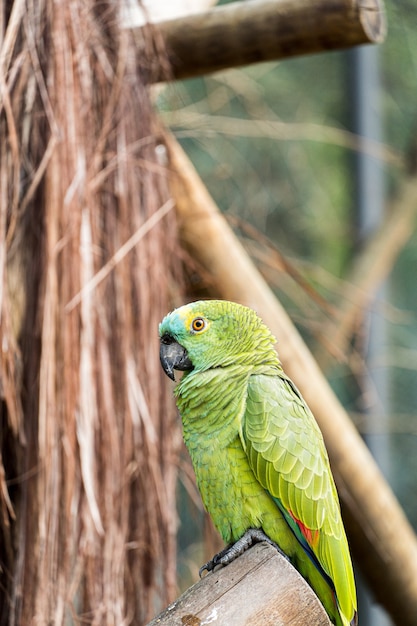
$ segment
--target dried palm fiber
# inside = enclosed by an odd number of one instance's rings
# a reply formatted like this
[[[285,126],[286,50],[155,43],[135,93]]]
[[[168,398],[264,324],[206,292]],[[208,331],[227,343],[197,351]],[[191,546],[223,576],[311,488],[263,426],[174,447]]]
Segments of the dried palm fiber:
[[[158,362],[157,322],[169,307],[168,290],[180,282],[175,223],[167,186],[167,173],[156,158],[157,134],[145,81],[157,54],[159,63],[163,54],[149,31],[142,45],[118,25],[118,0],[8,0],[0,5],[0,276],[2,415],[0,483],[1,571],[0,624],[142,624],[175,594],[175,502],[176,460],[180,437],[170,396]],[[84,287],[104,266],[112,270],[91,290]],[[135,234],[136,246],[123,256],[119,250]]]

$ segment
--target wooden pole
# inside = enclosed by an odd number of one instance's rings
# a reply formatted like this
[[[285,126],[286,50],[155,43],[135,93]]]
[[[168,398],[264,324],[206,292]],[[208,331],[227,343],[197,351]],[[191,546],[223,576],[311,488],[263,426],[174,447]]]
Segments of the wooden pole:
[[[417,611],[417,541],[414,533],[394,495],[381,474],[371,455],[318,367],[316,362],[286,313],[255,267],[214,203],[189,160],[175,140],[167,139],[173,166],[172,189],[177,205],[180,233],[183,244],[209,275],[213,285],[213,295],[242,303],[255,308],[278,339],[278,348],[284,368],[300,389],[320,425],[326,443],[344,511],[344,515],[352,551],[375,596],[400,626],[415,626]]]
[[[385,38],[386,26],[382,0],[260,0],[235,2],[200,13],[160,23],[153,27],[158,28],[165,43],[170,62],[171,78],[183,79],[206,74],[232,67],[242,66],[263,61],[274,60],[295,56],[345,48],[366,43],[379,43]],[[156,68],[151,80],[155,82],[167,80],[166,70]],[[142,39],[142,29],[137,29],[137,36]]]
[[[150,622],[147,626],[200,626],[207,624],[221,624],[229,626],[273,626],[291,624],[291,626],[331,626],[328,616],[314,592],[293,566],[289,563],[271,546],[263,543],[253,547],[225,568],[221,568],[206,576],[190,588],[161,614]]]

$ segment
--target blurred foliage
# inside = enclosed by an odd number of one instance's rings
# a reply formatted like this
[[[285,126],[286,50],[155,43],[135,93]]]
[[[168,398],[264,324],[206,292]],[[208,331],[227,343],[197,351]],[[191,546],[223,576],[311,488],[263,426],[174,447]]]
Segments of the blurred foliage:
[[[163,92],[158,103],[164,118],[186,150],[219,207],[229,217],[248,223],[264,234],[326,301],[338,307],[355,253],[355,233],[354,178],[351,127],[352,112],[349,91],[349,53],[335,52],[250,67],[174,84]],[[417,529],[417,331],[417,291],[416,287],[417,239],[414,235],[397,258],[384,294],[383,311],[388,342],[381,345],[373,367],[387,367],[389,386],[389,420],[379,428],[373,424],[375,437],[389,435],[390,466],[388,478],[413,525]],[[381,105],[384,134],[383,159],[385,163],[387,206],[399,196],[403,182],[410,171],[416,176],[417,152],[417,3],[413,0],[387,0],[388,38],[380,47]],[[319,305],[278,267],[265,275],[314,351],[315,330],[326,322],[329,311]],[[354,365],[333,361],[328,371],[331,382],[354,418],[361,385]],[[257,263],[265,245],[253,246],[242,229],[237,228]],[[364,432],[368,427],[362,417],[356,415],[358,426]]]
[[[167,117],[221,209],[251,222],[262,232],[267,231],[279,247],[290,254],[312,259],[340,274],[346,260],[346,250],[334,244],[333,239],[346,235],[345,228],[350,228],[345,218],[349,210],[349,198],[346,192],[346,170],[348,155],[340,146],[320,142],[320,125],[343,129],[346,123],[344,56],[341,52],[313,57],[259,65],[243,70],[233,70],[202,79],[195,79],[174,87],[166,104],[173,113]],[[314,133],[316,141],[303,139]],[[270,122],[262,125],[256,128],[256,121]],[[327,244],[322,246],[323,234]],[[320,100],[313,94],[322,94]]]

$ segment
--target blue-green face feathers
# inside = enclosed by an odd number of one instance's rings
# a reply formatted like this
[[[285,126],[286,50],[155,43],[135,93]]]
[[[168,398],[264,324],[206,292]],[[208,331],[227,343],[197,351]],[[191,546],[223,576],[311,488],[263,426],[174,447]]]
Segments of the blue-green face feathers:
[[[173,379],[173,369],[201,371],[215,367],[225,367],[235,363],[268,362],[278,359],[273,348],[275,340],[270,332],[253,310],[238,304],[226,301],[211,300],[194,302],[180,307],[166,316],[159,327],[161,342],[161,362],[167,375]]]

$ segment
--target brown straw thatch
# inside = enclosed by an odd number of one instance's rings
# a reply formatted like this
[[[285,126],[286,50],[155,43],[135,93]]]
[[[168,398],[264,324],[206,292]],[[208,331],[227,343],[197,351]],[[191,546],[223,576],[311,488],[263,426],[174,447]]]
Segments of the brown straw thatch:
[[[175,502],[176,458],[180,437],[169,387],[163,379],[158,356],[157,322],[170,307],[167,295],[178,275],[176,232],[165,167],[158,159],[158,134],[146,87],[147,76],[159,51],[150,31],[141,44],[119,25],[117,0],[5,0],[0,4],[0,377],[1,430],[0,439],[0,624],[142,624],[175,594]]]

